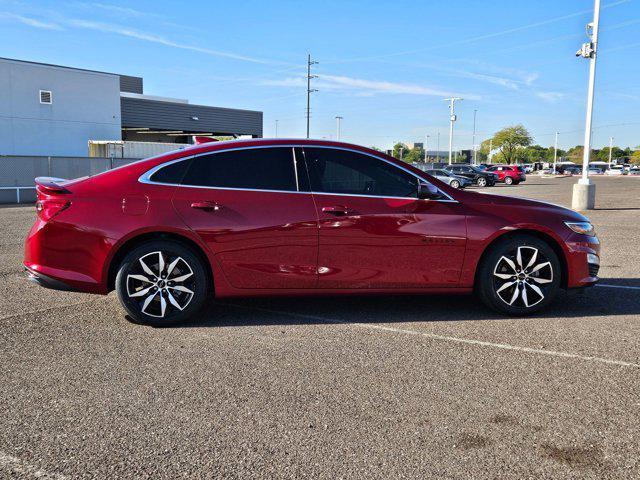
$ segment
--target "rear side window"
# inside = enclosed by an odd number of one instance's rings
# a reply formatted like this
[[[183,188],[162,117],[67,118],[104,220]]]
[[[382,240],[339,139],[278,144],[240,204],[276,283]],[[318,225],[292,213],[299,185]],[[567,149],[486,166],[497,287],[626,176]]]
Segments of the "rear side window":
[[[179,184],[181,183],[190,163],[190,160],[182,160],[171,164],[170,164],[156,171],[150,178],[151,181],[159,183],[174,184]]]
[[[305,157],[308,167],[312,191],[328,193],[391,197],[417,197],[417,191],[418,181],[416,177],[382,160],[366,155],[349,151],[326,148],[304,148]]]
[[[291,147],[276,148],[260,148],[225,151],[201,156],[194,158],[182,182],[183,185],[225,188],[286,191],[297,191],[297,186],[292,151]]]

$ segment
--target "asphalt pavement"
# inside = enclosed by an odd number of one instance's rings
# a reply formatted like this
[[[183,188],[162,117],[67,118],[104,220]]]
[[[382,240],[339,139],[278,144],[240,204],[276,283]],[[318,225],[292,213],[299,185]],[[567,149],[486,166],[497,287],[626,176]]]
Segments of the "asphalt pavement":
[[[486,309],[472,296],[390,296],[342,298],[250,299],[220,301],[192,323],[179,328],[159,329],[129,324],[113,293],[106,297],[50,291],[26,282],[21,271],[22,241],[35,216],[33,206],[0,208],[0,478],[156,478],[639,478],[640,476],[640,178],[597,178],[597,209],[588,213],[603,243],[601,285],[580,294],[561,294],[550,309],[525,319],[505,318]],[[493,187],[486,192],[528,197],[569,205],[574,178],[530,178],[523,185]]]

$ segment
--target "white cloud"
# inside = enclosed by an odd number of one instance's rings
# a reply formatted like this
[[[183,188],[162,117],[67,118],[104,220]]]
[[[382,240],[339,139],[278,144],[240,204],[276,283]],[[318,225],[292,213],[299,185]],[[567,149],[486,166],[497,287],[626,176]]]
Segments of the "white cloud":
[[[564,93],[549,91],[538,91],[534,93],[537,97],[545,101],[550,102],[555,102],[565,97]]]
[[[63,30],[63,27],[55,23],[46,22],[33,18],[7,12],[0,12],[0,18],[5,18],[10,20],[14,20],[31,27],[42,29],[53,30]]]
[[[444,97],[452,95],[462,95],[466,98],[473,99],[479,99],[479,96],[471,94],[462,94],[455,92],[439,89],[416,84],[404,83],[398,83],[386,81],[370,80],[344,76],[321,74],[313,85],[319,89],[334,91],[338,90],[349,91],[353,92],[356,96],[371,96],[377,94],[400,94]],[[276,80],[267,80],[261,83],[264,85],[288,87],[304,87],[306,83],[306,77],[288,77],[288,78]]]

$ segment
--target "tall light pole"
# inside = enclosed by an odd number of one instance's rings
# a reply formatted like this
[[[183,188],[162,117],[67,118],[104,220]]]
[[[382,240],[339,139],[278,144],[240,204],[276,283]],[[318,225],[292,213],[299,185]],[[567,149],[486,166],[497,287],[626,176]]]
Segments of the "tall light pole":
[[[473,135],[472,139],[473,151],[473,165],[477,164],[476,149],[476,140],[475,142],[476,136],[476,119],[477,109],[474,109],[473,124]]]
[[[451,97],[443,100],[450,102],[449,109],[450,107],[450,118],[449,141],[449,149],[448,162],[450,166],[452,163],[453,135],[454,122],[457,120],[455,113],[455,102],[463,100],[462,98],[456,97]]]
[[[609,155],[608,168],[611,169],[612,159],[612,150],[614,137],[610,137],[609,151]]]
[[[592,121],[594,94],[596,67],[599,22],[600,14],[600,0],[595,0],[594,7],[594,17],[593,22],[587,25],[587,34],[590,38],[590,41],[582,45],[582,48],[575,55],[590,59],[590,64],[585,127],[584,146],[582,176],[578,183],[574,185],[573,189],[572,208],[575,210],[586,210],[595,208],[595,184],[591,183],[588,174],[588,168],[591,150],[591,143]]]
[[[425,148],[424,146],[425,154],[425,163],[429,162],[428,161],[428,143],[430,136],[431,135],[426,135],[425,138]]]
[[[555,136],[554,153],[554,163],[553,174],[555,175],[557,172],[557,156],[558,142],[558,138],[559,132],[555,132]]]
[[[336,116],[335,118],[337,123],[336,128],[336,138],[339,142],[340,139],[341,133],[341,120],[344,118],[341,116]]]
[[[437,135],[437,146],[436,155],[439,162],[440,144],[440,133],[438,130]]]
[[[277,118],[275,121],[275,138],[278,138],[278,122],[279,122]]]
[[[311,79],[317,78],[317,75],[311,75],[311,66],[319,63],[311,60],[311,56],[309,53],[308,57],[307,70],[307,97],[306,120],[306,138],[310,138],[310,94],[318,91],[315,89],[311,89]]]
[[[488,151],[487,159],[489,164],[491,163],[492,153],[491,155],[492,149],[492,138],[490,138],[489,153]]]

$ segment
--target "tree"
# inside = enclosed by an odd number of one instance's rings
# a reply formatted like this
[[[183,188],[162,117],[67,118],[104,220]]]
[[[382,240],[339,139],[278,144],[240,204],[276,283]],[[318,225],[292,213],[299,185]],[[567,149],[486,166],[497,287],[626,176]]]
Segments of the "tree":
[[[598,153],[594,155],[597,160],[607,162],[609,161],[609,147],[605,147],[597,152]],[[625,152],[618,147],[614,147],[611,149],[612,153],[612,160],[623,157],[625,156]]]
[[[407,154],[409,150],[407,146],[403,143],[399,142],[400,143],[396,143],[393,147],[393,154],[392,156],[398,159],[402,158],[401,157],[400,151],[402,150],[402,155],[403,159],[406,154]]]
[[[635,152],[634,150],[631,154],[629,158],[629,162],[635,165],[640,165],[640,146],[637,146]]]
[[[506,127],[496,133],[492,139],[493,148],[498,148],[500,151],[498,157],[498,159],[508,164],[513,163],[517,158],[518,150],[524,147],[531,145],[532,141],[531,135],[523,125],[520,124],[512,126]]]
[[[424,161],[424,150],[418,147],[414,147],[403,155],[403,160],[408,163],[415,163]]]
[[[567,152],[567,157],[568,157],[570,161],[579,163],[582,161],[584,153],[584,148],[582,145],[578,145],[569,149]]]

